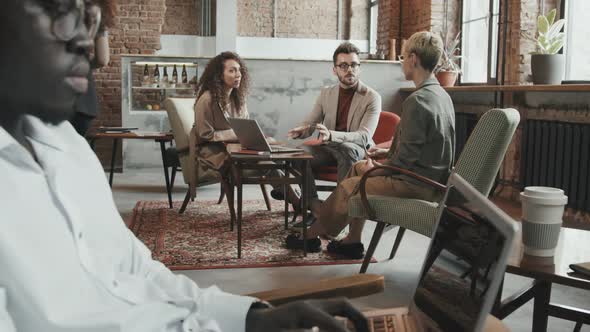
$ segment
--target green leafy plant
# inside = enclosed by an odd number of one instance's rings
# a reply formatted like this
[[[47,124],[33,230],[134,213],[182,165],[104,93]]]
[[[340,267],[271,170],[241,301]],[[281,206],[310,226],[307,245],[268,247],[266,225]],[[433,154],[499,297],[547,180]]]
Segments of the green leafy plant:
[[[538,51],[534,54],[555,54],[559,52],[564,45],[565,41],[565,33],[561,31],[565,24],[565,19],[560,19],[555,21],[557,10],[553,9],[546,15],[540,15],[537,20],[538,30],[538,35],[535,40],[537,44]]]
[[[446,33],[440,32],[441,39],[443,40],[444,44],[443,52],[440,60],[438,65],[435,70],[436,73],[443,71],[447,71],[461,73],[460,62],[461,57],[459,45],[460,41],[460,31],[453,39],[449,39]]]

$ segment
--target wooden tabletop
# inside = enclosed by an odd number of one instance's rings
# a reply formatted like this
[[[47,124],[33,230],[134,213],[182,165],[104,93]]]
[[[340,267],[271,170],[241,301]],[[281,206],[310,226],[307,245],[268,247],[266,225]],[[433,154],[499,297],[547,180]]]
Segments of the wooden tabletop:
[[[231,156],[232,159],[237,160],[258,160],[256,161],[262,160],[279,161],[284,160],[307,160],[314,159],[312,155],[306,152],[279,153],[273,153],[265,155],[260,155],[240,154],[234,153],[241,150],[241,144],[231,143],[233,144],[227,144],[226,147]]]
[[[521,240],[521,231],[518,232],[511,255],[508,262],[507,272],[523,276],[552,282],[579,288],[590,290],[590,277],[585,277],[571,271],[569,267],[570,264],[585,262],[590,261],[590,231],[581,230],[570,228],[562,228],[560,234],[559,240],[554,257],[537,257],[524,254],[524,247]]]
[[[169,132],[158,132],[136,131],[130,132],[98,132],[93,135],[90,135],[90,138],[107,138],[130,139],[144,139],[167,140],[173,140],[173,135]]]

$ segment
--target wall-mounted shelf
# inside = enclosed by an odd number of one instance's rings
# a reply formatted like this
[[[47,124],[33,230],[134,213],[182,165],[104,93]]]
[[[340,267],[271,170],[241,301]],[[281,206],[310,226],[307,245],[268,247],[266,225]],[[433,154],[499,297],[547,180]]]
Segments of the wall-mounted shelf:
[[[493,92],[498,91],[521,92],[590,92],[590,84],[564,84],[562,85],[471,85],[461,86],[445,87],[444,90],[451,92]],[[415,88],[401,88],[400,92],[411,92],[415,91]]]

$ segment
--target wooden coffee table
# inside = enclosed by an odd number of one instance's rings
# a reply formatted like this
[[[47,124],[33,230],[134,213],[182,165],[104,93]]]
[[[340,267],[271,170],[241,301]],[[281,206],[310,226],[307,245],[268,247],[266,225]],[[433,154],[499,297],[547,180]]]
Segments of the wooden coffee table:
[[[164,173],[169,205],[172,209],[172,199],[169,174],[165,159],[165,142],[172,142],[174,138],[171,132],[144,132],[138,131],[136,132],[122,132],[118,133],[112,132],[100,132],[89,136],[91,148],[94,150],[95,143],[97,139],[105,138],[112,139],[113,141],[111,153],[111,157],[109,179],[109,185],[112,186],[118,142],[119,140],[128,139],[153,140],[159,143],[160,147]]]
[[[570,264],[590,261],[590,231],[567,228],[562,228],[554,257],[544,258],[524,255],[524,247],[521,240],[521,232],[517,235],[513,250],[505,272],[533,279],[530,285],[500,302],[499,296],[494,309],[494,316],[502,319],[530,300],[534,299],[534,307],[532,327],[532,331],[547,331],[548,316],[552,316],[576,322],[576,332],[585,324],[590,325],[590,308],[577,308],[550,302],[552,284],[558,284],[585,290],[590,290],[590,277],[585,277],[570,270]]]

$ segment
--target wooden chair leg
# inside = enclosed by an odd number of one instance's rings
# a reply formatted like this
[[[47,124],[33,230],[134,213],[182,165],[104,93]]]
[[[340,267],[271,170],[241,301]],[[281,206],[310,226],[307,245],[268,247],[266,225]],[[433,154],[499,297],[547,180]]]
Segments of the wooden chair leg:
[[[393,259],[398,249],[404,234],[406,229],[402,227],[399,227],[393,247],[389,257],[389,260]]]
[[[577,322],[574,328],[573,332],[580,332],[583,324],[582,322]]]
[[[179,214],[185,213],[184,212],[189,202],[191,197],[190,193],[190,189],[188,189],[181,207],[179,211]]]
[[[271,204],[270,202],[268,193],[266,188],[264,184],[260,184],[260,187],[265,201],[266,205],[268,211],[271,211]]]
[[[361,266],[360,272],[358,273],[365,273],[367,269],[375,250],[380,239],[386,224],[382,222],[377,222],[377,225],[373,234],[371,241],[367,250]]]
[[[230,231],[233,231],[234,223],[236,219],[236,215],[234,207],[234,200],[233,196],[234,192],[234,188],[229,183],[222,179],[221,183],[223,192],[225,192],[227,199],[228,207],[230,211]]]
[[[223,201],[225,194],[224,190],[224,186],[223,183],[220,183],[220,193],[219,198],[217,204],[221,204]]]

